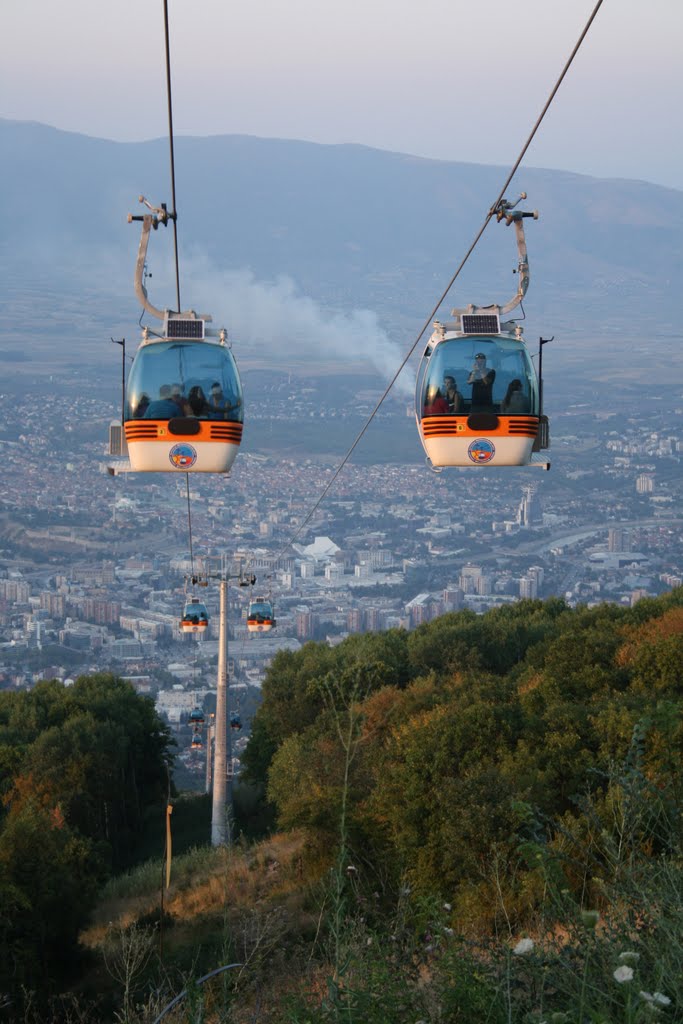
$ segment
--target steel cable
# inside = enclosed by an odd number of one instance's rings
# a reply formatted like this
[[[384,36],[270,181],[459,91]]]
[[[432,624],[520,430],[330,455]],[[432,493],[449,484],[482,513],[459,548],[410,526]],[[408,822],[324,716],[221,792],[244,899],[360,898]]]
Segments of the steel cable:
[[[167,100],[169,132],[170,162],[171,190],[172,211],[171,216],[173,224],[177,307],[177,312],[181,312],[179,262],[177,226],[177,217],[175,175],[174,144],[172,105],[170,55],[169,27],[168,6],[167,0],[163,0],[165,41],[166,73]]]

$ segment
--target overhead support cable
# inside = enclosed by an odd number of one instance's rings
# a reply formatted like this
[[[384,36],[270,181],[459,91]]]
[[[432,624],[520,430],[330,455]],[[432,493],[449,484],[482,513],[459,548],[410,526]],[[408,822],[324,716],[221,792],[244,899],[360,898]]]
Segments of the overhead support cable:
[[[171,75],[170,44],[168,0],[163,0],[166,79],[170,164],[171,194],[172,211],[169,215],[173,225],[175,274],[176,286],[176,312],[180,313],[181,308],[179,260],[177,225],[177,214],[175,172],[173,117]],[[186,472],[186,490],[187,500],[189,545],[191,566],[191,579],[195,580],[190,494],[189,475]]]
[[[177,214],[175,180],[174,140],[173,125],[171,79],[168,4],[168,0],[163,0],[165,41],[166,73],[167,97],[170,155],[171,196],[172,210],[170,217],[173,223],[174,243],[177,312],[181,312],[179,262],[177,226]]]
[[[192,531],[191,508],[190,494],[189,473],[186,473],[186,487],[187,503],[188,525],[189,546],[191,566],[191,578],[193,585],[195,580],[194,562],[193,553],[193,538]]]

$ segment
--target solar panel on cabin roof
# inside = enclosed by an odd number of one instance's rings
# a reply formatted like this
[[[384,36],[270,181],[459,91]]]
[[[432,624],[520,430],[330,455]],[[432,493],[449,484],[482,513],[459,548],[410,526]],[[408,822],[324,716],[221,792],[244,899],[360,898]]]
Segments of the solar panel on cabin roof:
[[[468,334],[496,334],[500,333],[500,324],[498,314],[463,314],[461,320],[463,333]]]
[[[175,340],[204,340],[204,321],[200,320],[173,318],[169,318],[167,325],[167,338]]]

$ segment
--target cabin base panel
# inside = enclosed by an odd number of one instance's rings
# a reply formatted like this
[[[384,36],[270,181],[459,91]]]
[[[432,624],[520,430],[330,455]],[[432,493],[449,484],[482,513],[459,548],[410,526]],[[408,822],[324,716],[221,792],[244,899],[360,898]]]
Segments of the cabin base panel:
[[[470,437],[461,438],[455,437],[442,437],[422,438],[423,446],[429,459],[434,467],[524,466],[531,462],[533,438],[525,437],[501,437],[495,436],[474,438]]]
[[[155,441],[144,442],[129,442],[129,455],[132,472],[184,472],[225,473],[229,471],[239,450],[239,445],[226,443],[178,441]]]

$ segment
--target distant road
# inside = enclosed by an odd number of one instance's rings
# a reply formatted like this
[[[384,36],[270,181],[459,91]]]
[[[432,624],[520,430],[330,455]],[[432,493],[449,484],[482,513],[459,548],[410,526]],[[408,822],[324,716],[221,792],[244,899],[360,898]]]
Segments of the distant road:
[[[654,526],[665,526],[679,525],[683,523],[683,519],[679,517],[664,519],[660,517],[654,518],[603,522],[599,524],[594,523],[587,526],[554,534],[551,538],[543,538],[542,540],[525,542],[515,549],[515,554],[538,554],[548,551],[554,547],[571,546],[589,537],[612,528],[640,528]],[[490,560],[500,556],[501,550],[497,552],[481,556],[479,560]]]

